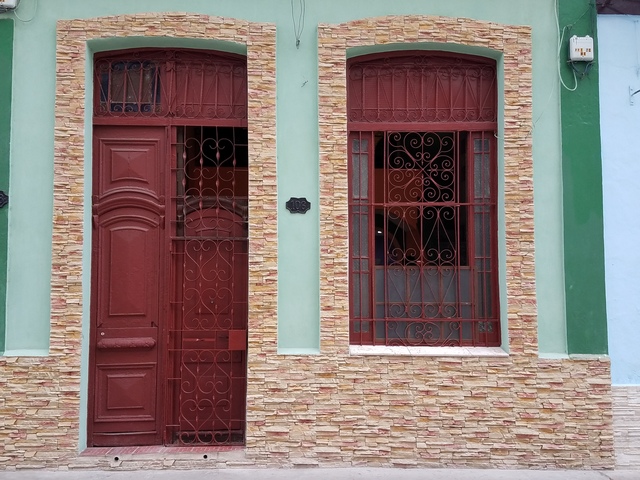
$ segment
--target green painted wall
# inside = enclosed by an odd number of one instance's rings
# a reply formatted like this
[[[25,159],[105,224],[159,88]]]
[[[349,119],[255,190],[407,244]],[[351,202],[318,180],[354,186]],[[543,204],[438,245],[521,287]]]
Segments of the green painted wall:
[[[150,11],[187,11],[275,23],[277,28],[277,116],[279,271],[279,346],[282,353],[318,351],[320,318],[319,297],[318,129],[317,112],[317,24],[342,22],[369,16],[424,14],[465,17],[502,23],[531,25],[533,32],[533,115],[536,122],[533,131],[536,240],[536,266],[538,297],[540,352],[566,354],[562,228],[562,191],[559,95],[557,83],[555,8],[554,0],[495,0],[489,4],[475,0],[425,0],[418,2],[411,0],[306,1],[305,25],[296,49],[291,0],[217,0],[185,0],[177,6],[174,0],[151,0],[100,2],[80,0],[46,1],[22,0],[17,14],[28,19],[38,7],[31,23],[16,22],[14,56],[21,59],[14,67],[13,121],[11,166],[12,202],[9,244],[7,311],[7,351],[47,354],[49,330],[49,288],[51,257],[52,169],[55,86],[55,22],[59,19],[81,18]],[[313,208],[305,215],[292,215],[283,206],[290,196],[307,196]],[[85,248],[85,323],[89,312],[90,247],[88,234]],[[136,40],[90,45],[96,49],[149,45],[149,41]],[[90,148],[88,144],[85,161],[90,165]],[[153,43],[174,44],[173,39]],[[88,213],[85,227],[91,232]],[[85,118],[90,129],[90,114]]]
[[[597,50],[595,61],[587,76],[578,76],[576,91],[571,91],[563,88],[561,93],[562,125],[562,160],[564,216],[564,252],[568,353],[583,354],[607,354],[607,337],[604,266],[602,178],[599,109],[598,55]],[[596,12],[594,3],[590,0],[561,0],[559,6],[560,29],[566,28],[561,53],[561,72],[566,84],[571,88],[575,85],[570,67],[566,63],[568,55],[568,38],[574,35],[582,36],[589,35],[596,41]],[[581,70],[586,67],[581,63],[576,66]]]
[[[13,41],[14,25],[12,19],[0,19],[0,73],[0,111],[0,191],[9,194],[9,173],[11,114],[11,95],[12,73]],[[4,352],[5,346],[6,281],[7,273],[8,208],[6,206],[0,210],[0,352]]]

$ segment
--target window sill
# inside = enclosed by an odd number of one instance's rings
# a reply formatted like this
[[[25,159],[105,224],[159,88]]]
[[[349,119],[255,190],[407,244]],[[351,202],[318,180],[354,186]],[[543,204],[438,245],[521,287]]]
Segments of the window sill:
[[[499,347],[424,347],[396,346],[364,346],[350,345],[349,354],[356,356],[360,355],[395,356],[417,356],[452,357],[507,357],[510,355]]]

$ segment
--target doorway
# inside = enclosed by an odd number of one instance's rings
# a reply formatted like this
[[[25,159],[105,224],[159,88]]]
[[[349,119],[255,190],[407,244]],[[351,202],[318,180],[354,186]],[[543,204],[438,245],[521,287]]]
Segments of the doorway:
[[[245,58],[234,56],[219,56],[207,52],[143,50],[97,58],[93,150],[93,227],[88,446],[151,445],[224,445],[245,443],[248,258],[247,237],[248,154],[246,119],[246,77]]]

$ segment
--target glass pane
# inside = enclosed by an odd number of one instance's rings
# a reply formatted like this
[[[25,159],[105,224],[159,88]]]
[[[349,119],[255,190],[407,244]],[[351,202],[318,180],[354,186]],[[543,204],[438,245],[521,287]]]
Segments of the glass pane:
[[[489,257],[490,253],[490,230],[489,211],[489,207],[474,207],[475,253],[476,257]]]
[[[368,267],[368,260],[352,259],[352,272],[366,271]]]
[[[360,151],[360,140],[358,139],[353,139],[352,144],[352,152],[355,153],[359,153]]]
[[[467,268],[459,270],[460,286],[460,302],[470,303],[472,301],[471,294],[471,273],[470,269]]]
[[[490,198],[491,179],[490,170],[490,163],[489,154],[484,154],[483,157],[483,198],[488,199]]]
[[[369,257],[368,239],[369,227],[369,218],[367,214],[362,214],[364,215],[360,215],[361,220],[360,223],[360,249],[362,257]]]
[[[361,275],[361,313],[362,318],[371,318],[370,304],[371,306],[370,291],[370,277],[368,273],[365,273]]]
[[[368,190],[368,154],[364,153],[359,156],[360,178],[359,177],[360,182],[359,191],[361,195],[361,198],[368,198],[369,195]]]
[[[360,176],[361,178],[360,169],[360,156],[354,153],[352,156],[352,198],[357,199],[361,198],[360,183],[361,183]]]
[[[352,250],[351,253],[352,257],[360,257],[361,253],[361,241],[360,237],[361,225],[360,227],[361,219],[361,215],[353,214],[350,220],[350,228],[351,246]]]
[[[484,285],[486,293],[485,300],[485,318],[492,318],[494,317],[493,313],[492,292],[491,273],[484,273]]]
[[[478,199],[482,198],[483,194],[483,181],[484,183],[482,164],[482,159],[483,155],[479,154],[474,154],[474,198]]]
[[[352,303],[353,308],[352,315],[353,318],[361,318],[361,297],[360,293],[361,289],[360,280],[360,275],[356,273],[351,275],[352,288],[352,292],[353,296]]]

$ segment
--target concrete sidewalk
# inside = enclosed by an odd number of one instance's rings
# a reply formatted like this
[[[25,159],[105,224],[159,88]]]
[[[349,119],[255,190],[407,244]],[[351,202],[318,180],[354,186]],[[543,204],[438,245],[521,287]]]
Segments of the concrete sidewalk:
[[[63,471],[41,470],[0,471],[0,480],[76,480],[83,479],[100,480],[104,479],[115,480],[133,479],[138,480],[200,480],[204,479],[225,480],[563,480],[567,479],[578,480],[640,480],[640,470],[593,471],[571,470],[517,470],[463,469],[415,469],[381,468],[300,468],[296,469],[219,469],[197,470],[162,470],[108,471],[85,470]]]

